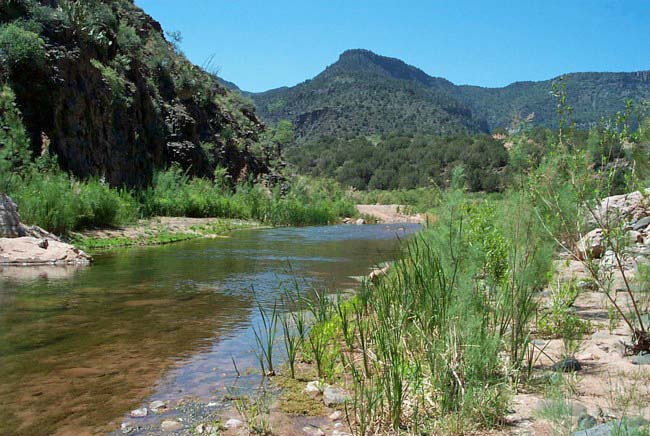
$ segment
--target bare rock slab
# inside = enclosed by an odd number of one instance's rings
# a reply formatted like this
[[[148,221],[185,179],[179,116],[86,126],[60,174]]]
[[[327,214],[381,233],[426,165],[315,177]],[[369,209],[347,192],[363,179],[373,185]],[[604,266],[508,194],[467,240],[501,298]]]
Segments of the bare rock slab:
[[[69,244],[54,240],[48,240],[45,244],[42,239],[31,237],[20,237],[18,238],[0,238],[0,265],[34,266],[39,265],[84,265],[92,263],[92,258],[82,251]]]

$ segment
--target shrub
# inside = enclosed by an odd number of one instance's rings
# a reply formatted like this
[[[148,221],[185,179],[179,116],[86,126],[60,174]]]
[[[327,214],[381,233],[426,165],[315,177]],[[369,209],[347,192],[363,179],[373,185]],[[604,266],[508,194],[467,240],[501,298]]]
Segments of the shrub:
[[[103,64],[99,61],[93,58],[91,61],[92,66],[101,72],[104,81],[111,91],[113,103],[125,103],[129,105],[132,103],[132,99],[127,93],[127,82],[121,74],[111,67]]]
[[[9,86],[5,85],[0,88],[0,191],[8,191],[16,178],[23,172],[29,164],[31,157],[31,153],[28,146],[29,140],[23,124],[20,112],[16,106],[14,93]]]
[[[46,57],[44,42],[38,34],[23,28],[14,23],[10,23],[0,27],[0,56],[3,62],[12,68],[22,64],[29,64],[41,67],[44,65]]]

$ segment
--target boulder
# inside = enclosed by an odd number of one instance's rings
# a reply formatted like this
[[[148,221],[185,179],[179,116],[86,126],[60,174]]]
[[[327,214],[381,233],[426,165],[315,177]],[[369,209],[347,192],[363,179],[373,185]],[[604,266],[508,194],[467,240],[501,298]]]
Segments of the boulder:
[[[595,259],[602,257],[604,250],[604,239],[602,233],[603,233],[602,229],[598,228],[591,231],[581,238],[577,246],[577,256],[580,260]]]

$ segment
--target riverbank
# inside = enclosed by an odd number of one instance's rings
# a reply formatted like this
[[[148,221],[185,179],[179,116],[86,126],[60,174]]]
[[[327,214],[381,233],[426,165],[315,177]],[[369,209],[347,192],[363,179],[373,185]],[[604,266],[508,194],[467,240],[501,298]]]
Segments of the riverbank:
[[[200,238],[211,238],[222,237],[228,233],[236,230],[256,228],[269,228],[256,221],[247,220],[215,218],[161,217],[142,219],[133,225],[103,229],[92,229],[72,234],[71,241],[76,245],[85,250],[96,250],[134,246],[161,245],[182,241]]]
[[[390,205],[368,204],[358,204],[356,207],[359,214],[363,217],[370,217],[377,222],[386,224],[393,223],[423,223],[426,219],[425,215],[419,213],[414,215],[405,213],[406,206],[394,204]]]

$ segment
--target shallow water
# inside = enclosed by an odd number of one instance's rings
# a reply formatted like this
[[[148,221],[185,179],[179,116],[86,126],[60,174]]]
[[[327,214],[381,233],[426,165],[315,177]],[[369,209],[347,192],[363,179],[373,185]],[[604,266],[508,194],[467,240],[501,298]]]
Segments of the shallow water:
[[[372,265],[396,257],[400,239],[417,230],[417,225],[371,225],[292,228],[238,231],[228,238],[195,240],[166,246],[117,250],[97,256],[95,265],[89,268],[0,269],[0,434],[93,433],[116,429],[130,410],[155,399],[175,401],[184,398],[196,398],[206,401],[217,400],[236,379],[233,358],[241,371],[257,364],[252,326],[260,320],[256,301],[268,307],[297,276],[301,287],[312,286],[332,290],[350,288],[357,284],[354,276],[366,275]],[[240,387],[254,386],[256,375],[239,379]]]

